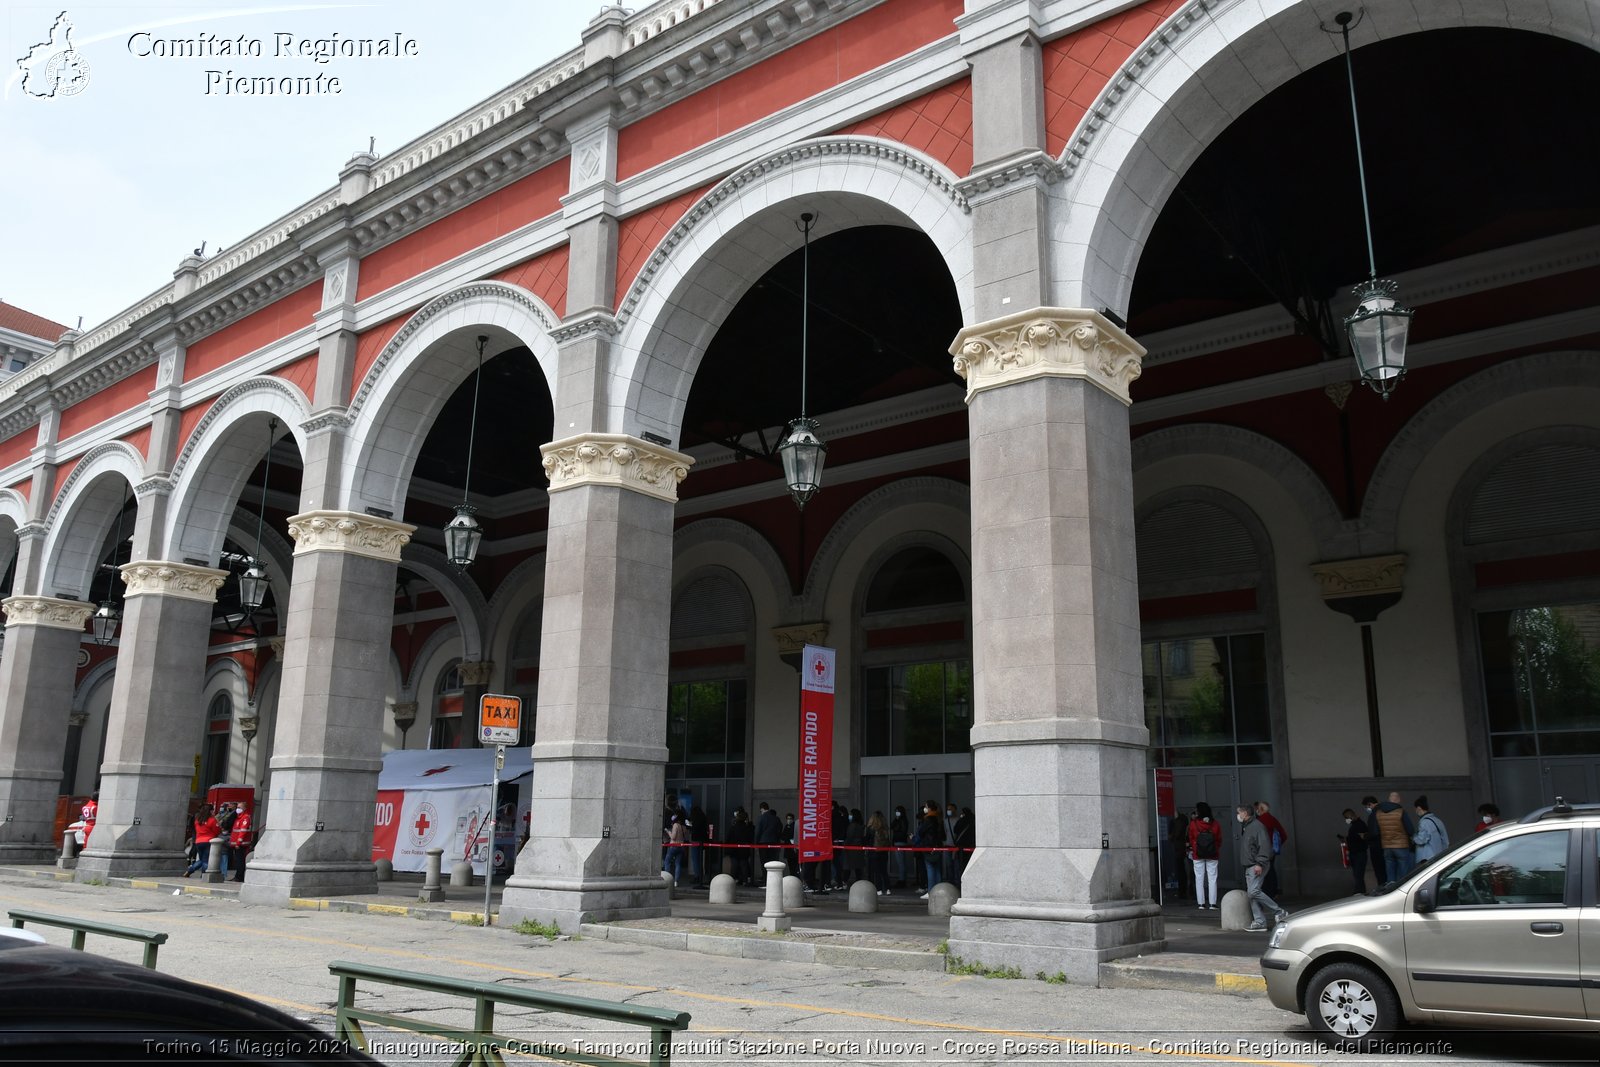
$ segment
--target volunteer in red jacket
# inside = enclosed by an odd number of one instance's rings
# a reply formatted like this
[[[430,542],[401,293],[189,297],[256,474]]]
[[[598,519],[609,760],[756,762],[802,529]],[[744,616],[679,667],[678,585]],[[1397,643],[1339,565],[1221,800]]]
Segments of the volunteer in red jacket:
[[[83,847],[87,848],[97,819],[98,805],[98,794],[96,791],[82,807],[81,812],[81,819],[83,823]]]
[[[237,814],[229,834],[229,850],[231,854],[234,873],[233,882],[244,882],[245,856],[249,845],[251,833],[251,823],[250,814],[244,802],[240,801],[236,805]]]
[[[1195,890],[1198,909],[1203,910],[1218,910],[1218,868],[1223,832],[1208,803],[1200,800],[1195,806],[1195,817],[1190,821],[1188,831],[1188,854],[1193,862]]]

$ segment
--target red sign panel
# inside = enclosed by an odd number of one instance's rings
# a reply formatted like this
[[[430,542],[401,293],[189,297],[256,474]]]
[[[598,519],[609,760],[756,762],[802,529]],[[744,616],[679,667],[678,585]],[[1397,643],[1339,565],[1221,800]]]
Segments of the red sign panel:
[[[376,797],[372,856],[373,860],[385,859],[393,862],[395,858],[395,846],[405,794],[403,790],[380,790]]]
[[[1177,813],[1175,802],[1173,770],[1167,768],[1159,768],[1154,770],[1155,791],[1158,817],[1174,817]]]
[[[797,830],[797,846],[802,862],[832,858],[832,736],[833,732],[835,649],[806,645],[803,651],[801,674],[799,798],[800,812]]]

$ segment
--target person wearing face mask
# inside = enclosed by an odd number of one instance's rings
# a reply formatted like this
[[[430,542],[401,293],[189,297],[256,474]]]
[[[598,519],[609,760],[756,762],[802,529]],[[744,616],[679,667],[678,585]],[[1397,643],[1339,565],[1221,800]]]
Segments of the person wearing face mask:
[[[1500,811],[1497,806],[1492,803],[1485,803],[1478,806],[1477,811],[1479,818],[1474,833],[1481,833],[1490,827],[1502,821]]]
[[[1386,875],[1384,851],[1376,820],[1376,811],[1378,802],[1375,796],[1367,795],[1362,800],[1363,815],[1367,830],[1368,860],[1372,870],[1376,887],[1381,888],[1387,881]]]
[[[1349,861],[1349,867],[1357,894],[1363,895],[1367,893],[1365,874],[1370,851],[1368,828],[1366,822],[1351,809],[1347,808],[1343,812],[1346,829],[1345,833],[1337,835],[1345,844]]]
[[[908,878],[908,855],[904,850],[910,839],[910,824],[904,806],[896,806],[889,824],[892,845],[894,849],[894,862],[896,885],[907,889],[910,885]]]
[[[1265,931],[1270,929],[1266,919],[1268,913],[1272,914],[1275,923],[1286,921],[1290,914],[1264,892],[1263,883],[1273,859],[1271,840],[1266,829],[1257,818],[1252,805],[1240,805],[1236,810],[1236,817],[1242,828],[1240,842],[1240,855],[1243,862],[1246,888],[1253,918],[1252,923],[1245,928],[1250,931]]]

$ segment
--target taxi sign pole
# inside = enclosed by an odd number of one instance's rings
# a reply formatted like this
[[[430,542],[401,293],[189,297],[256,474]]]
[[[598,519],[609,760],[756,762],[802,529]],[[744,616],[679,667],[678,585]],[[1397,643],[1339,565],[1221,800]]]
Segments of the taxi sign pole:
[[[517,696],[485,693],[480,700],[479,738],[483,744],[495,743],[496,755],[491,791],[488,839],[485,851],[485,893],[484,926],[489,926],[493,923],[490,910],[498,813],[498,789],[500,774],[504,764],[506,745],[519,742],[521,699]]]
[[[498,787],[505,756],[505,744],[497,744],[491,791],[491,801],[488,820],[489,830],[485,858],[485,894],[484,927],[492,926],[492,917],[490,909],[491,894],[494,872],[494,856],[497,833],[498,795]]]

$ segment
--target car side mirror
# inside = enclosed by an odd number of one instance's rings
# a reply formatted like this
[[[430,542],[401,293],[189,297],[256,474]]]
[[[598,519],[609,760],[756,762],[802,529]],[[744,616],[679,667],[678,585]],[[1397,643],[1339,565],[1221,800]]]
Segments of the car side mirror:
[[[1430,879],[1416,890],[1414,901],[1414,910],[1420,914],[1430,913],[1436,909],[1436,881]]]

